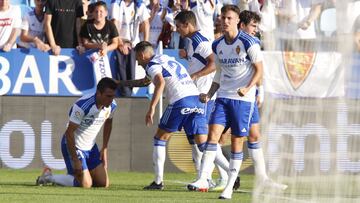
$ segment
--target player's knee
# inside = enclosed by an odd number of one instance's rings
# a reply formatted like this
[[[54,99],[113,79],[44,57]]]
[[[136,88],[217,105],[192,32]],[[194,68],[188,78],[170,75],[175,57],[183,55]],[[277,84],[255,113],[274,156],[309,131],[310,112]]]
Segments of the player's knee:
[[[260,136],[260,134],[258,133],[250,133],[249,137],[248,138],[249,141],[252,142],[257,142],[259,140]]]

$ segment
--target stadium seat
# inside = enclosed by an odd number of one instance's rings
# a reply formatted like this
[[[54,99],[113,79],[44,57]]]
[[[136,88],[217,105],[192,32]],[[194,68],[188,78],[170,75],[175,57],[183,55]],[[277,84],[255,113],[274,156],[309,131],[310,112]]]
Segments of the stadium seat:
[[[320,29],[326,37],[331,37],[336,30],[337,29],[336,20],[336,9],[334,8],[331,8],[323,10],[320,17]]]

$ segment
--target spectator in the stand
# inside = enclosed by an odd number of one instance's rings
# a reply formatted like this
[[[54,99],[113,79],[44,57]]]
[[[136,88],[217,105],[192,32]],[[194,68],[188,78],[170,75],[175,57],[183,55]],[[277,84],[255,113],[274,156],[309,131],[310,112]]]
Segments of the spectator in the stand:
[[[262,1],[254,0],[239,0],[238,2],[238,6],[240,10],[240,11],[247,10],[252,11],[258,13],[260,12],[260,9]]]
[[[102,55],[107,55],[107,52],[117,49],[119,40],[118,37],[119,35],[115,25],[112,21],[107,20],[108,10],[105,2],[101,1],[97,1],[99,2],[94,3],[94,11],[90,14],[94,19],[87,20],[81,28],[80,35],[81,41],[83,45],[86,49],[98,49],[101,56]]]
[[[281,50],[288,51],[314,51],[316,43],[315,44],[316,32],[314,22],[319,16],[321,12],[322,6],[325,0],[300,1],[302,0],[280,0],[277,6],[278,29],[276,30],[280,33],[276,34],[281,38]]]
[[[213,17],[215,10],[215,1],[213,0],[190,0],[190,7],[191,11],[193,11],[196,17],[197,27],[197,29],[202,31],[203,32],[204,32],[206,38],[211,42],[214,40],[214,24]]]
[[[181,0],[169,0],[167,11],[166,16],[165,14],[165,19],[162,31],[161,35],[160,33],[159,41],[163,41],[164,48],[177,49],[180,47],[184,47],[182,41],[181,36],[176,31],[174,19],[177,14],[181,11],[187,9],[187,7],[182,7],[186,5],[183,5]]]
[[[34,47],[40,50],[45,52],[50,50],[51,49],[49,45],[50,44],[45,43],[45,38],[44,23],[43,25],[44,19],[44,8],[46,1],[47,0],[34,0],[35,6],[36,7],[26,13],[24,17],[22,22],[21,33],[20,38],[21,42],[19,42],[20,46],[26,48],[34,48]]]
[[[353,30],[355,45],[357,47],[355,47],[358,52],[360,52],[360,14],[356,19],[353,26]]]
[[[221,24],[221,15],[220,13],[216,16],[214,24],[214,39],[217,39],[223,35]]]
[[[166,12],[167,12],[163,5],[158,1],[160,0],[151,0],[149,6],[147,7],[150,14],[150,20],[149,18],[150,24],[150,29],[149,38],[149,42],[155,47],[157,46],[158,40],[159,37],[162,30],[163,24],[163,22],[165,18]]]
[[[85,20],[91,19],[88,14],[92,13],[91,8],[91,6],[90,5],[95,3],[96,1],[97,3],[97,0],[94,2],[93,2],[90,0],[82,0],[83,10],[84,15],[81,17],[82,23],[81,21],[81,26],[87,21]]]
[[[116,26],[119,33],[119,43],[117,55],[118,60],[119,64],[119,80],[130,80],[135,79],[135,62],[136,64],[135,53],[133,48],[140,40],[139,34],[140,26],[143,33],[145,42],[149,40],[149,34],[150,26],[149,21],[150,15],[144,3],[137,0],[114,0],[111,5],[111,18],[114,22]],[[120,92],[121,96],[132,96],[132,88],[128,87],[121,87]]]
[[[80,0],[48,0],[46,4],[44,23],[44,26],[48,42],[54,55],[59,55],[62,48],[76,48],[80,40],[79,37],[81,18],[84,15],[82,1]]]
[[[10,0],[0,0],[0,49],[6,52],[9,52],[12,48],[16,48],[16,44],[15,44],[18,33],[21,26],[21,11],[19,7],[17,6],[13,6],[10,4]]]
[[[94,19],[93,18],[93,12],[95,8],[95,3],[90,3],[88,6],[86,13],[87,19],[88,20]]]

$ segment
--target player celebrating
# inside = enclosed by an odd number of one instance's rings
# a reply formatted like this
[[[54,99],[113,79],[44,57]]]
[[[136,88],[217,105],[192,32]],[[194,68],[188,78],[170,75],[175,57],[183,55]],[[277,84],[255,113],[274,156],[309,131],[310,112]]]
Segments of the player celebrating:
[[[114,99],[117,85],[113,79],[104,77],[100,80],[97,86],[97,90],[95,94],[84,96],[77,100],[70,110],[69,123],[61,142],[61,146],[62,152],[67,169],[68,175],[52,175],[51,170],[45,167],[43,174],[36,181],[37,185],[44,185],[49,183],[53,183],[64,186],[78,186],[88,188],[93,186],[98,187],[109,187],[109,181],[107,171],[107,158],[108,144],[112,128],[112,120],[114,112],[116,108],[116,103]],[[104,124],[103,135],[103,144],[100,153],[95,142],[98,133]]]
[[[201,31],[198,31],[196,27],[197,22],[195,14],[191,11],[183,11],[176,15],[175,19],[177,32],[179,32],[182,37],[189,39],[189,42],[186,50],[178,54],[183,56],[188,60],[189,64],[188,71],[195,84],[201,93],[206,93],[210,89],[216,69],[215,64],[215,59],[211,49],[211,44]],[[219,166],[226,166],[225,170],[220,167],[218,167],[220,175],[219,187],[214,187],[220,190],[224,188],[228,178],[227,171],[229,163],[224,156],[220,147],[217,153],[217,158],[215,162],[220,162]],[[187,135],[189,142],[192,146],[192,150],[195,167],[199,177],[202,153],[205,147],[198,148],[194,141],[194,135]],[[213,96],[206,106],[206,115],[208,121],[214,104],[215,96]],[[210,173],[208,179],[211,180],[211,175]]]
[[[153,160],[155,176],[155,180],[148,186],[143,188],[147,190],[161,190],[164,188],[163,179],[164,167],[166,152],[166,144],[170,137],[172,132],[180,131],[183,127],[187,135],[194,135],[195,141],[201,149],[206,144],[208,129],[205,114],[205,105],[199,101],[199,92],[185,68],[173,58],[166,55],[155,55],[151,43],[143,41],[136,45],[135,50],[138,62],[145,70],[155,86],[155,88],[145,120],[147,125],[153,124],[153,117],[155,112],[155,108],[164,90],[166,91],[169,104],[161,118],[153,143]],[[127,81],[118,81],[120,86],[147,86],[151,81],[146,77],[142,79]]]
[[[221,16],[224,35],[214,42],[212,46],[214,52],[217,57],[219,66],[210,89],[207,94],[200,95],[202,101],[206,102],[217,92],[217,98],[215,102],[215,108],[211,116],[209,123],[209,132],[208,143],[202,159],[201,174],[200,178],[195,182],[188,185],[188,189],[193,190],[205,190],[209,187],[206,178],[208,175],[211,164],[214,160],[216,155],[218,141],[225,127],[229,126],[232,130],[231,145],[231,152],[229,178],[226,186],[219,199],[231,199],[233,190],[233,186],[239,172],[242,163],[243,155],[242,149],[244,140],[249,131],[250,120],[253,112],[255,99],[255,84],[262,76],[263,67],[262,64],[262,55],[259,43],[253,37],[246,33],[238,30],[237,25],[240,21],[239,16],[240,11],[238,7],[233,5],[225,5],[221,10]]]

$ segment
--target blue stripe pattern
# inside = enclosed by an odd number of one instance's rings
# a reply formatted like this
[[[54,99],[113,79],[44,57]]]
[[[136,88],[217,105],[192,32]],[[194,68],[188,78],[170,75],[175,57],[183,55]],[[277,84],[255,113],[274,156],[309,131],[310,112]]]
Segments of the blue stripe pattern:
[[[247,145],[249,149],[257,149],[261,148],[260,142],[249,142],[248,140]]]
[[[111,112],[114,112],[117,107],[117,105],[115,101],[114,99],[111,105]]]
[[[231,152],[231,159],[236,160],[243,160],[243,152]]]
[[[192,45],[194,52],[198,46],[201,42],[207,42],[208,40],[207,38],[200,34],[202,33],[199,32],[197,32],[191,36]]]
[[[212,50],[217,56],[217,52],[216,49],[221,40],[225,39],[224,38],[224,36],[221,36],[219,39],[215,40],[212,44]]]
[[[208,143],[205,142],[203,143],[201,143],[197,145],[199,150],[199,151],[203,152],[206,148],[206,144]]]
[[[82,100],[77,101],[76,104],[78,106],[83,110],[85,115],[89,112],[91,108],[95,103],[96,102],[95,98],[96,94],[92,95],[92,96]]]
[[[198,53],[194,53],[193,56],[195,58],[201,62],[202,64],[206,65],[207,64],[207,60],[199,54]]]
[[[167,142],[168,141],[157,139],[159,138],[154,137],[153,141],[153,145],[156,146],[161,146],[165,147]]]
[[[207,151],[217,151],[217,144],[209,143],[207,143],[206,150]]]
[[[164,78],[167,77],[171,77],[171,75],[167,70],[163,68],[162,71],[162,75]]]
[[[259,41],[260,40],[256,40],[258,39],[254,37],[243,31],[240,31],[239,35],[238,36],[240,37],[238,37],[242,42],[244,45],[246,51],[247,53],[247,51],[252,45],[256,44],[260,44]]]
[[[169,105],[166,109],[162,116],[161,121],[162,124],[166,124],[167,123],[172,111],[173,107],[172,105]]]

